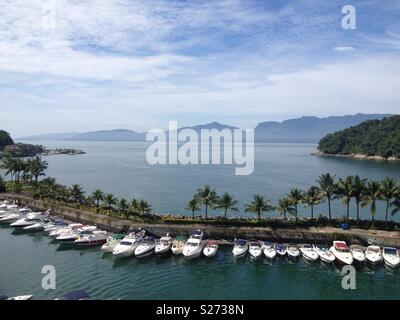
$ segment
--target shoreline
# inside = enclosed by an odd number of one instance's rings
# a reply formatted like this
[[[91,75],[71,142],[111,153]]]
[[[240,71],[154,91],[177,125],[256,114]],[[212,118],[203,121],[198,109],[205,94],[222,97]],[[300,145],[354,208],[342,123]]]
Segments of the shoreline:
[[[30,197],[26,195],[18,195],[6,193],[1,193],[0,199],[8,199],[13,198],[18,200],[22,204],[43,211],[50,210],[51,214],[75,222],[94,224],[101,229],[114,232],[122,232],[126,231],[130,228],[142,228],[151,234],[159,237],[163,236],[167,233],[174,235],[190,234],[193,230],[201,229],[208,238],[212,239],[219,240],[221,244],[230,244],[234,238],[256,239],[282,243],[314,243],[325,244],[334,240],[343,240],[347,242],[367,245],[370,238],[378,244],[391,246],[400,247],[400,231],[371,230],[353,228],[349,230],[344,230],[334,227],[308,227],[274,228],[266,226],[227,226],[211,224],[191,223],[140,223],[120,217],[103,214],[58,204],[50,203]]]
[[[328,157],[343,158],[359,160],[382,161],[395,162],[399,162],[400,158],[394,157],[386,157],[375,155],[372,156],[363,154],[356,153],[346,154],[330,154],[319,151],[314,151],[316,152],[311,153],[311,155],[322,157]]]

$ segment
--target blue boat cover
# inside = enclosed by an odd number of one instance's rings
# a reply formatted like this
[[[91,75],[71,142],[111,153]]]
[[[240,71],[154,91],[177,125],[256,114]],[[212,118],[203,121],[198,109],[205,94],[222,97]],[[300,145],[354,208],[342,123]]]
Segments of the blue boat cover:
[[[396,255],[397,253],[397,249],[392,247],[386,247],[385,246],[384,251],[387,254]]]
[[[243,246],[248,242],[245,240],[239,239],[235,241],[235,244],[242,246]]]
[[[67,300],[77,300],[86,299],[90,296],[89,295],[86,291],[82,290],[76,290],[65,294],[64,296],[63,294],[63,298]]]

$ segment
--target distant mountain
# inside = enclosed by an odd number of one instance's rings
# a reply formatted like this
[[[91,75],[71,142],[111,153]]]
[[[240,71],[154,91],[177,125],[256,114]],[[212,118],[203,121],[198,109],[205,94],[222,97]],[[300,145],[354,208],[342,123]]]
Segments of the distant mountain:
[[[31,136],[21,137],[16,140],[21,141],[37,141],[44,140],[42,141],[55,140],[67,140],[71,139],[80,133],[73,132],[69,132],[67,133],[54,133],[38,135]]]
[[[387,114],[363,114],[359,113],[354,115],[334,116],[323,118],[308,116],[304,116],[300,118],[287,120],[280,122],[273,121],[261,122],[255,129],[255,142],[308,142],[316,143],[327,134],[344,129],[351,126],[357,125],[366,120],[378,120],[391,115]],[[72,133],[50,134],[26,137],[19,138],[18,141],[33,140],[59,140],[82,141],[145,141],[146,133],[123,129],[118,129],[114,130],[105,130],[80,133]],[[219,130],[226,129],[233,130],[238,128],[216,122],[212,122],[207,124],[179,128],[178,131],[188,128],[194,129],[199,132],[203,129],[215,129]]]
[[[81,141],[145,141],[145,133],[141,133],[134,131],[123,129],[117,129],[115,130],[106,130],[90,132],[83,133],[76,135],[68,140]]]
[[[300,118],[287,120],[280,122],[269,121],[260,123],[255,129],[255,138],[256,142],[308,142],[316,143],[323,137],[329,133],[344,129],[351,126],[357,125],[364,121],[371,120],[378,120],[391,115],[385,114],[363,114],[359,113],[354,115],[334,116],[323,118],[308,116],[304,116]]]

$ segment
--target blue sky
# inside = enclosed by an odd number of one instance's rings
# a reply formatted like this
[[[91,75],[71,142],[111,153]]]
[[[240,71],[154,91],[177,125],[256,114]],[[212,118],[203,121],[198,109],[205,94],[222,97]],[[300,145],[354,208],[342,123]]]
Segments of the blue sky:
[[[358,113],[399,113],[400,94],[400,1],[272,1],[232,0],[207,1],[63,0],[0,0],[0,111],[1,127],[16,136],[53,132],[63,132],[121,128],[144,130],[152,128],[166,128],[169,120],[178,120],[180,125],[191,125],[215,120],[249,129],[261,121],[286,119],[303,115],[325,116]],[[356,9],[356,30],[344,30],[341,26],[341,7],[351,3]]]

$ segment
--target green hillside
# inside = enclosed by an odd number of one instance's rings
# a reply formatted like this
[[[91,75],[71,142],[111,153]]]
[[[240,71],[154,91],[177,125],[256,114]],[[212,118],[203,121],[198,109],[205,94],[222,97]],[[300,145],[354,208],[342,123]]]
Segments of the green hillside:
[[[349,154],[362,154],[370,156],[395,157],[400,157],[400,115],[396,115],[378,120],[371,120],[363,122],[361,124],[327,135],[320,140],[318,150],[326,154],[340,154],[344,155]]]
[[[4,147],[8,145],[13,145],[14,143],[8,132],[1,130],[0,131],[0,151],[3,151]]]

